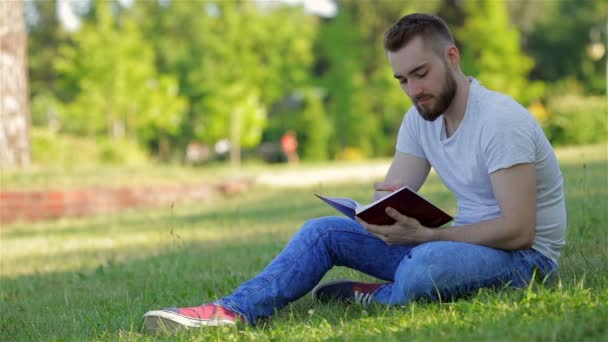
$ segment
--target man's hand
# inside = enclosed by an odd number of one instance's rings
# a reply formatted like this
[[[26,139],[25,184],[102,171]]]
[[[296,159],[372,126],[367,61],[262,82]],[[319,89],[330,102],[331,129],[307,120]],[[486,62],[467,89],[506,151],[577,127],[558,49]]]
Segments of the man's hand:
[[[391,245],[415,245],[435,240],[434,239],[435,230],[422,225],[415,219],[403,215],[393,208],[387,207],[385,213],[397,221],[392,225],[377,225],[369,224],[357,217],[357,222],[363,226],[368,231],[380,239]]]
[[[393,183],[389,182],[384,181],[386,182],[378,182],[374,183],[374,191],[375,189],[373,201],[374,199],[374,201],[384,197],[404,186],[405,185],[401,183],[391,182]]]
[[[430,171],[431,166],[427,160],[413,155],[397,151],[390,166],[386,176],[383,182],[379,182],[374,184],[375,191],[373,201],[377,200],[386,196],[392,192],[406,185],[415,191],[418,191],[424,182]]]

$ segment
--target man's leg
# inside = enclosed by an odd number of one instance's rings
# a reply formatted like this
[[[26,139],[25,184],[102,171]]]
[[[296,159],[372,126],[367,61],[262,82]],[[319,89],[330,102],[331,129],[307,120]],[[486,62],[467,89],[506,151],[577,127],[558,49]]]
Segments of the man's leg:
[[[394,283],[382,286],[374,293],[373,301],[384,304],[403,304],[416,299],[447,300],[463,296],[481,288],[508,286],[519,287],[526,286],[532,280],[534,272],[538,270],[536,277],[543,277],[555,271],[556,267],[550,260],[538,252],[531,249],[515,251],[505,251],[472,244],[447,241],[437,241],[423,244],[415,247],[404,257],[396,271]]]
[[[232,325],[242,319],[253,325],[258,318],[272,315],[276,310],[301,297],[313,288],[332,266],[346,266],[379,278],[391,281],[404,256],[412,249],[407,246],[391,246],[372,235],[354,221],[343,217],[325,217],[307,221],[293,237],[281,253],[259,274],[236,289],[234,293],[215,302],[195,307],[173,308],[149,311],[144,316],[144,328],[150,332],[180,330],[188,328],[223,325]]]
[[[412,249],[408,246],[390,246],[369,233],[354,221],[340,217],[326,217],[307,221],[293,237],[282,252],[259,274],[236,289],[234,293],[215,303],[243,315],[249,323],[254,323],[258,318],[272,315],[275,311],[309,292],[333,266],[345,266],[379,278],[392,281],[395,273],[403,259]]]

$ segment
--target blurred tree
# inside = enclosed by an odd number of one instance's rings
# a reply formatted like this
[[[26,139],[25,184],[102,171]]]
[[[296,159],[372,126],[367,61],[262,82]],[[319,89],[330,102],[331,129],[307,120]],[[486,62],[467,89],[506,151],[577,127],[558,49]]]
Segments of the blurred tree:
[[[26,19],[28,34],[28,59],[29,93],[31,101],[32,126],[50,126],[57,129],[58,121],[59,98],[66,99],[73,97],[71,93],[72,89],[63,88],[64,93],[58,92],[63,89],[58,86],[58,77],[52,65],[59,54],[59,47],[68,43],[66,33],[61,27],[56,14],[57,5],[56,0],[32,0],[25,1]]]
[[[506,0],[510,21],[513,25],[517,27],[521,34],[522,45],[526,47],[526,42],[528,35],[534,31],[539,23],[546,15],[546,11],[555,6],[559,1],[533,1],[511,0]]]
[[[462,45],[461,53],[463,72],[479,79],[484,86],[494,90],[506,93],[525,105],[529,104],[543,95],[544,85],[540,82],[528,82],[528,75],[534,65],[534,60],[523,54],[520,44],[519,33],[516,27],[510,23],[506,2],[489,0],[471,0],[463,3],[466,19],[463,27],[454,29],[455,34]]]
[[[354,148],[366,156],[379,154],[386,155],[394,153],[394,140],[400,125],[400,120],[411,104],[396,82],[382,46],[384,31],[404,14],[414,12],[435,12],[439,7],[441,1],[413,2],[404,2],[388,0],[367,1],[343,0],[338,2],[339,10],[337,16],[322,25],[317,45],[318,57],[316,71],[320,79],[319,83],[328,93],[328,112],[335,128],[331,142],[331,154],[335,155],[345,148]]]
[[[211,144],[231,136],[233,149],[256,146],[261,141],[261,133],[266,126],[266,114],[272,105],[284,99],[300,86],[307,83],[309,68],[312,62],[312,43],[316,30],[316,20],[299,9],[272,2],[263,4],[243,0],[226,2],[171,2],[165,5],[146,2],[139,7],[138,20],[142,21],[147,36],[152,39],[159,56],[158,64],[163,71],[177,74],[184,93],[191,100],[189,114],[182,127],[182,135]]]
[[[144,40],[136,24],[126,16],[118,16],[110,10],[116,3],[101,1],[95,3],[93,18],[85,21],[80,30],[73,35],[74,45],[63,45],[60,50],[61,58],[56,61],[55,69],[71,89],[77,89],[76,97],[66,103],[61,113],[62,125],[65,130],[92,136],[105,132],[108,136],[118,138],[126,137],[132,140],[137,140],[148,146],[154,146],[163,159],[168,156],[169,137],[177,135],[186,103],[179,95],[177,81],[171,76],[159,75],[155,68],[154,52]]]
[[[593,43],[606,44],[607,39],[608,1],[602,0],[570,0],[562,1],[548,2],[540,22],[528,37],[527,47],[531,54],[538,62],[532,72],[532,77],[552,82],[571,80],[577,80],[582,86],[581,92],[602,95],[606,93],[606,63],[601,57],[596,60],[588,54],[588,47]],[[564,87],[563,81],[559,88],[564,88],[569,92],[576,91],[576,86]],[[606,45],[603,53],[608,53]]]
[[[329,158],[328,151],[329,141],[332,131],[332,126],[326,113],[323,104],[323,99],[324,95],[319,89],[307,88],[298,93],[302,97],[303,109],[298,117],[298,127],[302,132],[298,137],[301,147],[303,158],[310,160],[325,160]]]
[[[356,25],[356,19],[353,12],[342,5],[337,16],[321,28],[319,45],[320,54],[327,59],[328,68],[327,73],[322,76],[320,84],[328,91],[328,108],[335,130],[330,152],[334,154],[346,147],[355,147],[367,154],[372,154],[372,136],[376,130],[374,116],[371,110],[372,102],[366,93],[366,81],[364,57],[365,54],[363,32],[360,31],[361,25]]]
[[[24,12],[24,5],[22,1],[0,1],[0,130],[0,168],[20,166],[25,167],[30,164],[30,150],[29,125],[30,127],[27,74],[27,39]]]
[[[146,41],[150,42],[155,54],[155,62],[159,73],[173,75],[178,79],[180,94],[187,99],[186,110],[179,128],[179,134],[172,139],[178,150],[182,150],[194,137],[195,126],[194,121],[198,114],[193,105],[199,103],[205,95],[201,89],[200,84],[193,82],[190,76],[193,71],[200,67],[204,50],[203,41],[208,38],[208,28],[209,23],[206,19],[207,13],[204,2],[176,1],[138,1],[134,5],[130,13],[141,28]]]
[[[603,96],[582,96],[575,94],[567,94],[563,96],[551,98],[548,104],[551,115],[550,119],[544,124],[547,136],[554,145],[571,145],[595,143],[608,141],[608,124],[605,117],[608,113],[608,100]]]

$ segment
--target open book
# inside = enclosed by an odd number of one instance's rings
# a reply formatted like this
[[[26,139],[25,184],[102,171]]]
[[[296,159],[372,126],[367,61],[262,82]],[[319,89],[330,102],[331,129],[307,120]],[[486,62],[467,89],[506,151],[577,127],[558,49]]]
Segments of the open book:
[[[439,227],[453,219],[452,217],[428,201],[411,189],[407,187],[403,187],[386,196],[366,205],[362,205],[349,198],[331,197],[327,197],[316,194],[315,195],[348,217],[355,219],[355,216],[370,224],[383,225],[388,225],[392,224],[396,221],[386,214],[385,207],[392,207],[402,214],[417,219],[423,226],[435,228]]]

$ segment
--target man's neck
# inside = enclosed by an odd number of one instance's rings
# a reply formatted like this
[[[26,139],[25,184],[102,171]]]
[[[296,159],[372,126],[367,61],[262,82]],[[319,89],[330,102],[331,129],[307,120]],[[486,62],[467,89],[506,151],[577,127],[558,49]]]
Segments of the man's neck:
[[[457,89],[454,99],[449,107],[444,113],[444,117],[447,137],[450,137],[456,130],[464,117],[464,114],[466,110],[470,84],[469,80],[463,73],[459,73],[456,75]]]

